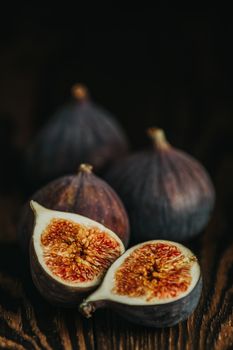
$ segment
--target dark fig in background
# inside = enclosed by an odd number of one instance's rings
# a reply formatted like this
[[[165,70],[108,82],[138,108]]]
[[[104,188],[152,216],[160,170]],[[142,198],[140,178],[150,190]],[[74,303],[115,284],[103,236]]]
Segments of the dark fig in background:
[[[80,310],[87,318],[92,316],[93,312],[98,308],[109,307],[117,311],[121,316],[134,323],[151,327],[165,327],[172,326],[186,319],[195,309],[199,301],[202,288],[202,279],[199,265],[197,259],[190,250],[180,244],[169,241],[154,240],[139,244],[129,249],[120,257],[114,262],[107,272],[102,283],[98,289],[86,298],[80,306]]]
[[[153,142],[154,148],[150,150],[134,154],[115,164],[106,175],[107,181],[112,185],[123,201],[128,212],[130,221],[133,241],[138,242],[148,239],[154,239],[159,238],[180,241],[187,240],[198,234],[205,226],[208,222],[209,218],[214,206],[215,196],[215,192],[211,181],[206,171],[200,163],[188,154],[171,146],[167,141],[162,130],[156,128],[152,128],[147,131]]]
[[[73,102],[64,106],[53,116],[37,135],[27,150],[25,158],[25,178],[33,185],[42,184],[63,175],[73,173],[76,169],[77,164],[85,162],[92,164],[97,172],[105,168],[114,160],[120,157],[126,153],[128,149],[128,144],[125,136],[121,128],[111,114],[95,104],[91,100],[87,89],[84,85],[77,84],[72,88]]]
[[[87,164],[81,164],[78,173],[74,175],[65,176],[51,182],[32,195],[31,199],[50,209],[66,212],[70,212],[82,215],[98,222],[110,229],[118,235],[126,247],[129,240],[129,224],[127,215],[123,205],[117,194],[107,183],[96,176],[92,172],[92,166]],[[27,250],[33,229],[33,214],[28,200],[23,209],[18,229],[19,240],[23,250]]]
[[[96,289],[110,265],[124,252],[124,245],[116,234],[99,223],[80,215],[72,213],[50,210],[40,205],[36,201],[31,201],[31,206],[35,214],[35,223],[30,245],[30,264],[32,277],[35,285],[43,297],[54,304],[68,306],[79,303],[87,293]]]

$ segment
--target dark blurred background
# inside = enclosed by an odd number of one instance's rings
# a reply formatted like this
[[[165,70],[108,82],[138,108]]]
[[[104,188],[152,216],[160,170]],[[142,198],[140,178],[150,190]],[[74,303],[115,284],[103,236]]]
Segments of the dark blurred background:
[[[211,8],[201,13],[192,11],[184,13],[173,8],[161,7],[157,9],[143,8],[139,10],[124,12],[114,9],[102,13],[77,10],[66,5],[58,6],[36,7],[31,3],[17,3],[12,14],[12,7],[1,13],[0,76],[0,139],[1,173],[9,187],[14,188],[14,180],[20,166],[20,155],[37,131],[60,105],[69,99],[71,85],[75,82],[81,82],[87,84],[95,101],[104,106],[116,115],[128,134],[133,148],[138,149],[148,143],[144,131],[149,125],[164,127],[171,143],[190,152],[202,161],[212,174],[216,157],[231,157],[232,146],[233,110],[232,96],[233,90],[233,52],[232,47],[233,19],[225,10],[223,16],[218,8]],[[5,189],[5,183],[0,186]]]

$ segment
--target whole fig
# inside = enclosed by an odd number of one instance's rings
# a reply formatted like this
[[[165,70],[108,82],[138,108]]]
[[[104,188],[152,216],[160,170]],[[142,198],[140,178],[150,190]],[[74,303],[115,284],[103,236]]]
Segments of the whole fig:
[[[115,164],[106,175],[106,180],[112,185],[123,201],[128,212],[132,231],[132,237],[135,242],[158,238],[179,241],[187,240],[196,235],[204,228],[208,221],[214,206],[215,196],[215,192],[211,181],[206,171],[200,163],[189,155],[182,151],[174,148],[168,143],[162,130],[155,128],[151,128],[148,132],[153,141],[154,149],[134,154]]]
[[[129,240],[129,224],[127,215],[124,207],[121,201],[113,189],[104,181],[93,174],[91,165],[85,164],[81,164],[78,173],[74,175],[65,176],[51,182],[32,195],[31,199],[50,209],[79,214],[96,221],[115,232],[121,239],[126,247]],[[24,251],[28,249],[29,243],[33,229],[33,215],[30,206],[29,200],[24,206],[19,224],[18,233],[20,244]]]
[[[92,164],[97,172],[106,167],[114,160],[126,153],[128,149],[128,143],[124,134],[117,122],[111,114],[95,104],[90,100],[87,88],[79,84],[72,87],[73,102],[64,106],[54,115],[36,136],[26,152],[25,159],[25,178],[30,182],[32,186],[45,183],[60,176],[74,172],[78,163],[87,162]]]

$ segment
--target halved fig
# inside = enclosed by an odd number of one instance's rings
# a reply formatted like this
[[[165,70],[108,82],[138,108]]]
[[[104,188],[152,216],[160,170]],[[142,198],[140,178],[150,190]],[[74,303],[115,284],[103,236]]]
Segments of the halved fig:
[[[172,326],[185,319],[190,315],[197,305],[201,294],[202,285],[202,281],[200,269],[197,259],[189,249],[180,244],[170,241],[154,240],[143,243],[137,245],[128,250],[112,264],[105,277],[101,286],[80,305],[80,310],[87,318],[91,317],[92,313],[97,309],[102,307],[109,306],[117,311],[128,320],[138,324],[154,327],[165,327]]]
[[[65,305],[69,306],[78,302],[89,292],[96,288],[102,279],[106,271],[109,267],[124,251],[124,245],[116,234],[101,224],[86,217],[72,213],[56,211],[48,209],[40,205],[34,201],[29,202],[35,214],[35,224],[30,246],[30,262],[32,277],[35,284],[41,294],[52,303]]]

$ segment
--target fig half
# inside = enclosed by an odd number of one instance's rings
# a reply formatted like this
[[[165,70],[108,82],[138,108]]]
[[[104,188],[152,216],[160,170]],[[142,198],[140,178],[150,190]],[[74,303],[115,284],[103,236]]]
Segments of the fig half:
[[[100,282],[109,266],[124,252],[124,248],[123,244],[116,234],[102,225],[86,217],[71,213],[50,210],[40,205],[36,201],[31,201],[31,207],[35,214],[35,224],[30,246],[30,260],[31,272],[33,280],[40,293],[52,303],[67,306],[75,304],[81,300],[85,294],[94,289]]]
[[[122,316],[128,320],[141,325],[155,327],[165,327],[172,326],[186,319],[193,311],[197,305],[201,294],[202,285],[202,281],[200,269],[197,259],[189,249],[180,244],[170,241],[154,240],[136,245],[128,250],[112,264],[105,277],[101,286],[80,305],[80,310],[87,318],[91,316],[94,311],[99,308],[108,306],[119,312]]]

